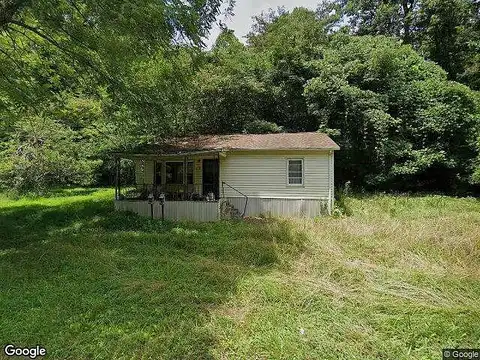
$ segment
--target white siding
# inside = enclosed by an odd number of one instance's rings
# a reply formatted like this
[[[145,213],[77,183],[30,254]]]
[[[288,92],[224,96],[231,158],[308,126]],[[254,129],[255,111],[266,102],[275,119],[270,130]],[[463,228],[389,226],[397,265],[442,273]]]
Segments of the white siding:
[[[246,207],[245,216],[261,216],[259,215],[270,217],[306,217],[311,218],[328,213],[329,200],[307,199],[287,199],[255,198],[249,198]],[[243,214],[245,207],[245,198],[236,197],[234,198],[227,198],[225,199]]]
[[[328,200],[331,192],[330,185],[333,176],[330,172],[330,152],[312,152],[286,151],[284,152],[243,152],[227,153],[226,157],[220,159],[220,180],[225,182],[237,189],[251,198],[260,198],[317,199],[323,199]],[[304,184],[300,186],[287,186],[287,159],[303,159],[304,173]],[[241,195],[225,186],[225,197],[237,197]]]
[[[325,214],[327,210],[327,200],[299,199],[272,199],[250,198],[247,203],[246,216],[289,217],[315,217]],[[220,219],[220,211],[218,202],[169,201],[168,201],[165,204],[165,219],[177,221],[197,221],[201,222],[216,221]],[[151,217],[151,207],[147,200],[117,200],[114,202],[116,211],[130,211],[142,216]],[[239,210],[243,212],[245,203],[243,198],[227,198],[227,200]],[[159,202],[155,202],[153,208],[154,214],[154,218],[161,218],[161,207]]]
[[[154,184],[154,179],[155,165],[153,160],[135,160],[135,180],[137,185],[146,184]]]
[[[144,184],[144,160],[135,160],[135,180],[136,184]]]
[[[155,169],[155,165],[153,160],[146,160],[145,163],[145,184],[154,184]]]
[[[329,176],[329,199],[328,210],[329,214],[331,214],[333,210],[334,204],[334,151],[330,151],[329,162],[329,171],[330,169]]]

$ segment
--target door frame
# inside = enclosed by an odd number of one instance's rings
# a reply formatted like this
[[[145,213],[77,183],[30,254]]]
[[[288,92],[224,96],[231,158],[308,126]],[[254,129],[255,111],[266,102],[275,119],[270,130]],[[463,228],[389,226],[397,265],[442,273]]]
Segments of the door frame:
[[[205,197],[209,191],[205,191],[205,185],[207,185],[211,186],[215,189],[214,193],[217,200],[220,198],[220,162],[218,158],[206,158],[202,159],[202,193]],[[206,160],[208,163],[209,161],[217,164],[217,177],[215,183],[211,184],[206,184],[205,181],[205,164]]]

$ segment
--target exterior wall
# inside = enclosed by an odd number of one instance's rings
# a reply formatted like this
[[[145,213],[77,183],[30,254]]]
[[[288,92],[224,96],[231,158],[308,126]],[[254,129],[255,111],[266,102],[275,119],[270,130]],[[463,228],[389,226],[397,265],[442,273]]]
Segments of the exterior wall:
[[[329,214],[331,214],[333,210],[334,206],[334,154],[333,150],[330,154],[329,159],[329,197],[328,210]]]
[[[225,182],[248,196],[248,203],[246,211],[246,216],[313,217],[332,212],[334,196],[334,151],[235,151],[219,156],[220,168],[220,183]],[[179,202],[169,201],[165,208],[166,219],[176,220],[217,221],[220,217],[218,203],[193,202],[183,201]],[[183,161],[183,157],[167,157],[154,160],[148,159],[144,160],[143,171],[140,165],[136,167],[136,179],[138,183],[150,184],[154,182],[154,161]],[[303,159],[304,184],[300,186],[288,186],[287,181],[287,159]],[[126,201],[116,204],[116,208],[120,210],[130,210],[145,216],[150,216],[150,205],[145,201]],[[242,213],[244,208],[245,199],[240,194],[226,186],[223,188],[225,198]],[[202,159],[216,156],[190,156],[189,161],[194,161],[194,184],[202,185]],[[160,206],[157,202],[154,211],[154,217],[161,217]],[[164,172],[161,179],[165,179]],[[140,160],[136,160],[136,165]]]
[[[135,178],[136,184],[148,184],[150,185],[154,183],[155,169],[155,165],[153,160],[144,160],[137,159],[135,162]]]
[[[142,160],[135,160],[135,180],[136,184],[144,184],[144,174],[145,176],[144,167],[144,161]]]
[[[327,214],[329,211],[328,207],[329,203],[328,200],[310,199],[299,199],[265,198],[249,198],[247,204],[245,216],[288,217],[306,217],[311,218]],[[236,197],[225,198],[242,213],[245,206],[245,198]]]
[[[165,219],[177,221],[187,220],[192,221],[206,222],[211,221],[216,221],[220,219],[219,202],[207,202],[185,201],[166,201],[164,210],[165,214]],[[142,216],[151,216],[151,207],[148,201],[141,200],[135,201],[115,200],[115,209],[119,211],[130,211],[138,214]],[[161,206],[159,202],[155,202],[153,210],[154,216],[156,218],[161,218]]]
[[[251,198],[278,199],[313,199],[331,201],[333,194],[333,168],[332,163],[333,151],[297,151],[251,152],[228,152],[226,157],[220,158],[220,180],[225,182]],[[304,173],[304,184],[299,186],[287,185],[287,159],[303,159]],[[230,188],[225,187],[225,197],[236,197],[241,196]]]
[[[146,160],[145,163],[145,184],[154,184],[155,172],[155,166],[154,161],[150,160]]]

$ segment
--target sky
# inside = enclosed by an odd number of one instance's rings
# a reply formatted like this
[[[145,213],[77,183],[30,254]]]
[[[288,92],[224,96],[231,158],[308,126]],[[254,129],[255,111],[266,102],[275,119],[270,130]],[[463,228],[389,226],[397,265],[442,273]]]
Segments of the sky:
[[[235,16],[225,19],[221,19],[227,27],[234,30],[237,37],[243,42],[245,42],[244,36],[251,30],[252,22],[252,16],[259,15],[262,11],[266,11],[270,8],[275,9],[284,6],[286,10],[291,10],[296,7],[305,7],[311,9],[316,9],[318,3],[320,3],[320,0],[236,0],[236,5],[234,11]],[[220,31],[219,28],[214,28],[211,32],[211,34],[206,43],[209,48],[213,45]]]

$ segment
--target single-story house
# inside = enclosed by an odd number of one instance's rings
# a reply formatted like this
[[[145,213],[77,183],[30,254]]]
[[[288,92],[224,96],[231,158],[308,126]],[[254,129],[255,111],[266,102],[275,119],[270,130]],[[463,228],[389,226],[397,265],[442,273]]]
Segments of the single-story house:
[[[180,220],[213,221],[225,218],[251,216],[314,217],[332,211],[334,199],[334,151],[340,147],[323,132],[217,135],[206,135],[188,138],[177,138],[137,149],[131,152],[115,153],[118,180],[120,176],[120,159],[132,159],[135,165],[135,184],[129,187],[121,186],[120,181],[116,181],[115,206],[117,210],[131,211],[147,216],[162,217],[162,204],[165,219]]]

